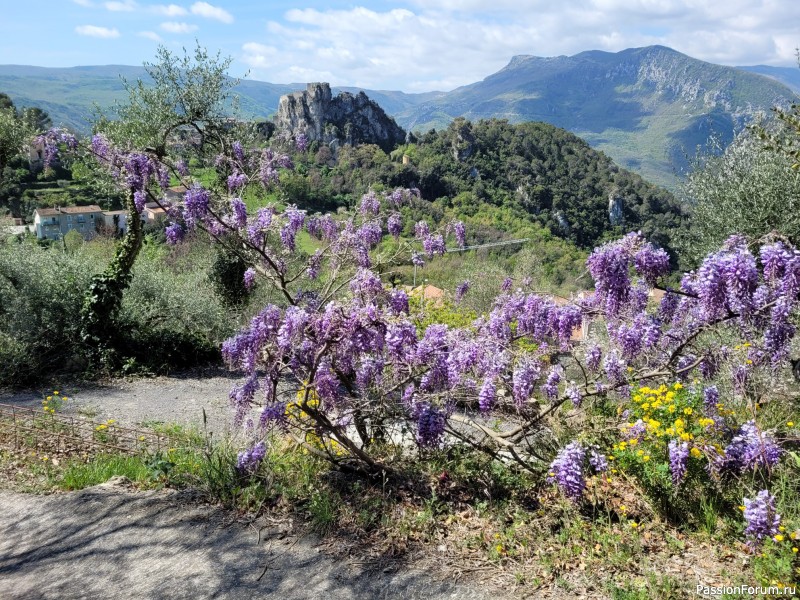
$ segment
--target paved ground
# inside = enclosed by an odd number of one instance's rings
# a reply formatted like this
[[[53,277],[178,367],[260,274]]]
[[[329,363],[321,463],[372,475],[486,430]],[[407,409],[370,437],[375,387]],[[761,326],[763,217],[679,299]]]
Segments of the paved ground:
[[[376,569],[353,560],[336,559],[321,552],[314,537],[297,537],[287,524],[273,524],[261,531],[262,542],[258,545],[258,526],[232,521],[231,514],[219,508],[202,504],[182,491],[133,492],[122,482],[114,481],[75,493],[38,496],[0,492],[0,597],[4,600],[138,599],[275,598],[291,600],[324,598],[329,600],[432,599],[488,600],[491,596],[478,588],[437,580],[408,564]]]

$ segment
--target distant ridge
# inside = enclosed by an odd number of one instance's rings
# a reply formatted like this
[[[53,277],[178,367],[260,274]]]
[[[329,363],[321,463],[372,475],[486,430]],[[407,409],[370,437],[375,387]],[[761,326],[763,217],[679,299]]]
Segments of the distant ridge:
[[[652,181],[672,187],[687,167],[686,157],[694,155],[697,147],[705,145],[712,133],[725,142],[740,128],[757,114],[767,112],[776,105],[788,105],[796,96],[791,89],[775,79],[756,73],[697,60],[664,46],[625,49],[616,53],[593,50],[571,56],[543,57],[528,55],[514,56],[504,68],[480,81],[457,89],[431,101],[411,107],[395,116],[401,125],[416,130],[441,127],[459,115],[472,120],[497,117],[515,122],[542,120],[564,128],[582,137],[595,147],[606,152],[620,165],[638,172]]]
[[[580,136],[624,166],[659,184],[673,186],[687,167],[687,158],[713,134],[725,142],[758,113],[767,113],[776,105],[787,105],[796,99],[795,91],[800,89],[800,69],[768,67],[727,67],[698,60],[661,45],[611,52],[589,50],[572,56],[542,57],[531,55],[515,55],[504,68],[480,81],[449,92],[410,93],[349,87],[333,88],[333,93],[363,91],[407,130],[422,131],[443,127],[460,115],[470,119],[501,118],[514,122],[543,121],[562,127]],[[105,109],[124,96],[120,75],[130,80],[147,77],[143,67],[118,65],[53,68],[8,65],[0,66],[0,90],[9,94],[17,105],[37,105],[48,111],[54,122],[86,132],[91,126],[94,103]],[[277,84],[244,79],[237,88],[243,117],[267,119],[277,111],[281,95],[306,89],[306,83]]]

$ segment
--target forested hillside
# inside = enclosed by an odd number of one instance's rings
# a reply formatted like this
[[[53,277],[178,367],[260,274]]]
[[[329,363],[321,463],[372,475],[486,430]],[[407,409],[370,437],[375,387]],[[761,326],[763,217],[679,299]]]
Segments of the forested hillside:
[[[301,169],[285,176],[284,192],[288,200],[311,209],[322,210],[344,205],[373,185],[418,187],[423,198],[472,222],[475,241],[492,241],[491,229],[518,234],[534,226],[544,226],[554,234],[585,248],[626,231],[639,229],[659,245],[670,247],[671,234],[682,221],[681,207],[669,192],[646,182],[641,177],[617,166],[604,154],[569,132],[545,123],[512,123],[494,119],[474,123],[458,118],[445,130],[423,134],[413,143],[400,147],[388,156],[375,146],[340,149],[337,158],[328,147],[313,144],[308,153],[299,157]]]

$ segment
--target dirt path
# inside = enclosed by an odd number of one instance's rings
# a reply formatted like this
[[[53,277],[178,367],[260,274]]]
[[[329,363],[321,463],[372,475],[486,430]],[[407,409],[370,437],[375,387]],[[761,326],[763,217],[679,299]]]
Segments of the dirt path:
[[[101,421],[112,418],[123,424],[134,426],[156,422],[202,426],[204,409],[208,422],[208,429],[218,434],[231,432],[231,412],[227,393],[242,380],[223,371],[215,371],[205,376],[195,374],[126,380],[118,379],[100,384],[88,384],[68,385],[59,390],[62,394],[67,394],[70,400],[60,411],[65,414],[79,416]],[[0,403],[40,408],[43,397],[53,391],[45,386],[29,390],[0,393]]]
[[[199,503],[185,492],[168,491],[134,492],[122,482],[116,481],[74,493],[37,496],[0,491],[0,599],[135,599],[278,598],[282,600],[309,599],[443,599],[488,600],[491,596],[482,590],[457,583],[438,581],[411,565],[374,569],[355,561],[335,559],[320,551],[316,537],[295,535],[288,524],[272,524],[261,531],[262,543],[257,545],[259,524],[231,523],[231,515],[220,508]]]

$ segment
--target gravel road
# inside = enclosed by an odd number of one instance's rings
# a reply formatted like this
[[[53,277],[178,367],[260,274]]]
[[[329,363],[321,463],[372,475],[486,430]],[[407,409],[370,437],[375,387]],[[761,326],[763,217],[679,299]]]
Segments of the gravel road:
[[[492,597],[481,589],[439,580],[410,564],[395,565],[389,570],[366,567],[356,556],[351,562],[321,552],[317,538],[293,532],[290,524],[274,525],[262,531],[262,544],[257,544],[257,528],[238,522],[232,514],[219,507],[203,504],[184,490],[134,491],[125,482],[115,481],[77,492],[40,496],[0,491],[0,599],[133,599],[278,598],[286,600],[319,598],[369,600],[387,598],[484,600]],[[110,381],[103,384],[67,385],[58,391],[71,397],[61,412],[102,421],[111,418],[130,426],[156,422],[201,425],[205,409],[209,429],[219,435],[232,431],[228,393],[240,380],[222,371],[203,376],[190,375]],[[43,396],[54,391],[46,386],[24,391],[0,392],[0,403],[40,408]],[[256,580],[266,564],[270,564],[260,582]]]
[[[189,493],[170,490],[141,492],[130,490],[124,481],[114,481],[78,492],[37,496],[0,491],[0,597],[5,600],[142,599],[146,600],[277,598],[287,600],[326,598],[330,600],[431,599],[487,600],[491,597],[487,590],[435,579],[410,563],[375,569],[355,559],[333,558],[320,550],[318,538],[295,534],[288,523],[256,523],[249,525],[234,520],[230,513],[218,507],[202,504]],[[261,543],[256,543],[261,526]]]
[[[240,378],[220,370],[201,376],[194,374],[168,376],[151,378],[117,379],[99,384],[83,384],[67,385],[58,391],[71,399],[61,410],[63,414],[81,416],[101,421],[112,418],[123,424],[134,426],[155,422],[202,426],[205,409],[209,430],[219,434],[230,432],[232,412],[229,405],[228,394],[232,387],[241,382]],[[0,392],[0,403],[40,408],[43,397],[52,392],[50,388],[42,386],[22,391]]]

